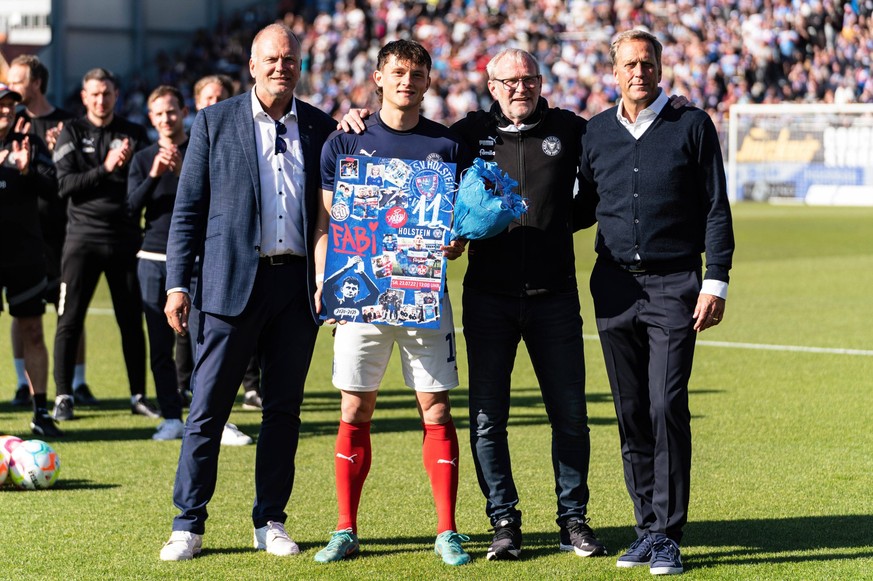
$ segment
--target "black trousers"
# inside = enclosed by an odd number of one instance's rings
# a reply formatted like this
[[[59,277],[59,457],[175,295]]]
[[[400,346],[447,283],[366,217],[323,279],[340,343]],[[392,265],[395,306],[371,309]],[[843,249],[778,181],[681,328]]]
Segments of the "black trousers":
[[[479,487],[486,498],[486,512],[493,526],[505,518],[521,524],[521,511],[515,506],[520,502],[511,467],[508,427],[512,396],[511,375],[520,341],[524,340],[538,381],[545,409],[551,428],[551,450],[557,505],[557,521],[562,525],[569,517],[584,518],[589,500],[588,476],[590,445],[585,389],[585,366],[579,298],[576,290],[525,297],[512,297],[466,288],[463,294],[463,322],[468,354],[469,381],[470,440]]]
[[[699,270],[662,274],[631,274],[610,263],[598,262],[592,272],[590,286],[595,308],[596,320],[619,426],[625,481],[634,506],[638,534],[664,534],[679,543],[687,519],[690,485],[691,455],[691,438],[688,390],[696,338],[692,316],[700,289],[701,277]]]
[[[58,395],[69,395],[72,391],[72,382],[79,339],[83,329],[86,314],[101,274],[105,274],[109,288],[116,320],[121,333],[122,349],[127,372],[131,395],[144,394],[146,371],[145,356],[146,352],[141,298],[137,275],[136,245],[86,242],[68,239],[65,243],[62,261],[62,282],[54,349],[54,377]]]

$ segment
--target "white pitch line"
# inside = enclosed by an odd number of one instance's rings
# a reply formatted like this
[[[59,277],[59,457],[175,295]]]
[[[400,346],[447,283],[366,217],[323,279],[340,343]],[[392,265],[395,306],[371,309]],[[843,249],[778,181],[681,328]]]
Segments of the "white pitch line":
[[[813,347],[785,345],[756,344],[752,343],[738,343],[715,341],[697,341],[698,344],[703,345],[721,347],[762,350],[785,351],[830,354],[866,356],[873,356],[873,351],[869,350]]]
[[[719,341],[697,340],[697,345],[742,349],[797,352],[861,356],[873,356],[873,350],[865,350],[800,346],[771,344],[762,344],[739,342],[729,342]],[[599,340],[599,337],[595,335],[585,335],[584,340]]]

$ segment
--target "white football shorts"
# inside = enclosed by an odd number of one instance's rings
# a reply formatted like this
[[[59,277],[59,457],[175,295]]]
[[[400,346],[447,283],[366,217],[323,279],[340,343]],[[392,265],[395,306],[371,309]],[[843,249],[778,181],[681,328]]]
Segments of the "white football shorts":
[[[334,343],[333,382],[335,387],[348,391],[368,392],[378,390],[388,365],[395,342],[399,348],[405,384],[409,387],[421,392],[437,392],[449,390],[459,385],[453,317],[449,297],[444,295],[440,311],[440,325],[438,329],[418,328],[360,323],[349,323],[337,326]]]

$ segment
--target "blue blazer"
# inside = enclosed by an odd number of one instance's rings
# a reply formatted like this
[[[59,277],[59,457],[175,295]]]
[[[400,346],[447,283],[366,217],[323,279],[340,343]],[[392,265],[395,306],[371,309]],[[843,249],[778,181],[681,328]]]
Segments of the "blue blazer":
[[[248,303],[258,266],[261,235],[259,171],[250,91],[200,110],[195,119],[183,165],[171,223],[167,251],[167,288],[189,288],[195,258],[201,255],[201,273],[193,304],[204,312],[225,316],[238,316]],[[336,123],[329,115],[297,99],[297,112],[305,175],[303,214],[304,239],[306,246],[309,298],[313,319],[317,321],[313,297],[315,289],[314,268],[312,257],[313,235],[320,195],[320,153],[326,138],[336,127]]]

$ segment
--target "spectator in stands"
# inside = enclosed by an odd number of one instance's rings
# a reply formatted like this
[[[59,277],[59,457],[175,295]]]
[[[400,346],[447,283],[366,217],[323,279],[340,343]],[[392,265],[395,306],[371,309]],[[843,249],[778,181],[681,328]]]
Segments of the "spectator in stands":
[[[315,15],[286,14],[283,19],[299,33],[305,58],[299,92],[330,113],[343,113],[348,107],[366,105],[372,111],[379,105],[366,88],[371,57],[387,36],[408,35],[422,43],[434,57],[432,88],[424,104],[425,115],[451,123],[462,117],[464,110],[450,106],[459,88],[468,85],[477,95],[480,108],[489,103],[483,68],[492,55],[510,45],[530,50],[541,64],[544,96],[554,105],[589,116],[611,106],[619,96],[607,57],[612,31],[643,26],[662,38],[680,41],[669,43],[664,55],[664,86],[704,107],[716,121],[724,117],[736,94],[752,102],[774,101],[868,100],[873,96],[864,90],[869,74],[868,62],[873,45],[870,3],[840,2],[800,2],[795,10],[787,10],[789,3],[746,0],[671,3],[667,1],[598,3],[556,1],[543,3],[496,3],[485,0],[412,4],[399,0],[380,2],[345,2],[339,10]],[[244,72],[244,58],[240,58],[239,37],[251,29],[250,21],[272,16],[251,9],[229,19],[215,31],[203,34],[188,52],[180,55],[172,73],[191,82],[196,76],[220,66],[224,72]]]

